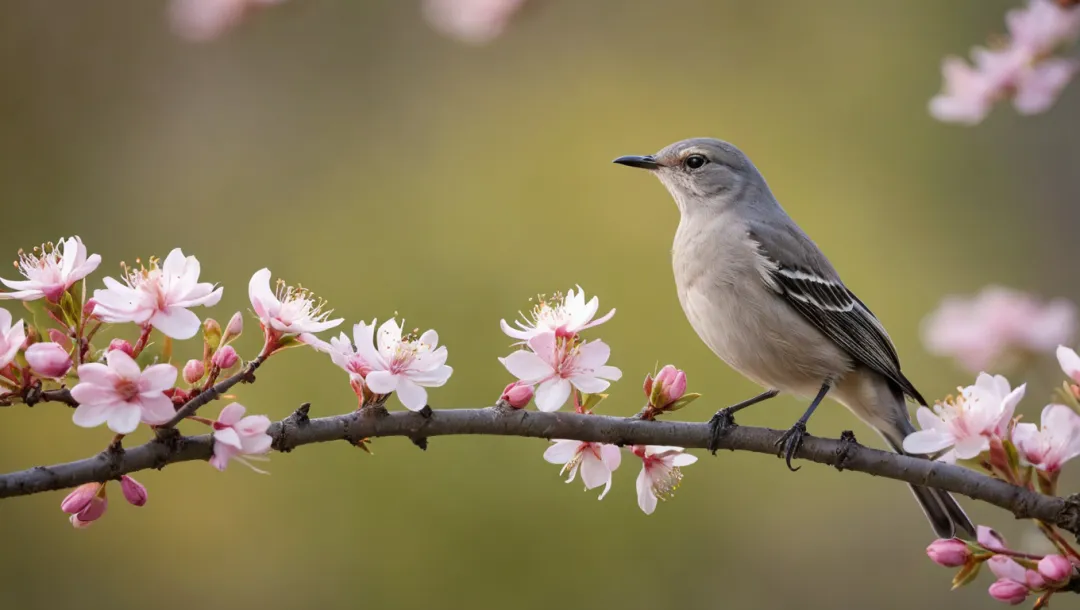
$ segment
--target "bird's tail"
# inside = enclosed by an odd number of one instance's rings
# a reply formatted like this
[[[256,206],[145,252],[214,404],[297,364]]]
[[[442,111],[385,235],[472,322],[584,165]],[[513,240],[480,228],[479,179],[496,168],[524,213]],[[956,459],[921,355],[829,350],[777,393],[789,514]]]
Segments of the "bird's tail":
[[[909,484],[911,490],[935,532],[939,538],[965,537],[976,538],[976,528],[954,497],[947,491]],[[896,439],[883,431],[882,435],[895,452],[904,455],[911,455],[904,452],[902,448],[903,437]],[[913,426],[905,419],[903,423],[902,430],[904,436],[915,431]]]

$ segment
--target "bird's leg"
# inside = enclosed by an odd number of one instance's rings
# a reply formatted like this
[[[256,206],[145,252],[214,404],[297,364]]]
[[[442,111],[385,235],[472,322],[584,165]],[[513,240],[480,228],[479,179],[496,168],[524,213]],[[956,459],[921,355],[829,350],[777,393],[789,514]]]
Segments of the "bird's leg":
[[[798,450],[806,433],[806,423],[831,388],[830,382],[826,380],[805,413],[799,419],[792,428],[785,432],[775,444],[779,448],[777,456],[784,456],[788,469],[796,472],[800,467],[792,467],[791,462],[794,455]]]
[[[733,414],[748,407],[772,398],[779,394],[779,390],[771,389],[761,394],[720,410],[716,412],[709,422],[710,430],[710,441],[707,449],[715,455],[720,439],[724,433],[735,426]]]

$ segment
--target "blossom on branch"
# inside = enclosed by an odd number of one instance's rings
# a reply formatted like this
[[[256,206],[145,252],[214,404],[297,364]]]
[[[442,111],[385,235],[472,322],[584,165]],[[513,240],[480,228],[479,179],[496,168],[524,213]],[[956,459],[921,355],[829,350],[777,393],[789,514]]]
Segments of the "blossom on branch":
[[[104,483],[88,483],[78,487],[66,496],[61,505],[62,511],[70,515],[70,521],[73,527],[80,529],[87,527],[104,515],[107,509],[107,502],[106,487]]]
[[[224,471],[230,460],[235,460],[251,468],[257,472],[265,473],[248,462],[252,457],[266,454],[271,449],[272,439],[266,432],[272,422],[264,415],[244,416],[246,409],[243,405],[234,402],[223,408],[217,420],[212,423],[213,431],[213,454],[209,463],[220,471]]]
[[[1021,455],[1026,461],[1040,470],[1048,472],[1058,472],[1065,462],[1080,455],[1080,416],[1070,407],[1060,404],[1051,404],[1044,408],[1041,415],[1041,427],[1031,423],[1019,423],[1014,428],[1012,439]]]
[[[30,345],[25,351],[25,357],[33,373],[43,378],[58,379],[63,378],[72,367],[72,360],[67,350],[59,344],[54,342],[41,342]]]
[[[972,372],[1008,365],[1007,361],[1050,352],[1059,345],[1070,341],[1077,328],[1077,311],[1073,304],[1063,299],[1058,299],[1045,303],[1028,294],[996,286],[989,286],[973,297],[949,297],[924,321],[922,331],[924,342],[929,351],[937,355],[954,357],[963,367]]]
[[[160,266],[157,258],[150,258],[149,267],[130,268],[124,265],[123,283],[110,277],[104,279],[106,290],[95,290],[94,299],[97,304],[93,311],[94,315],[110,323],[130,322],[152,326],[172,339],[189,339],[200,330],[201,323],[197,315],[190,311],[191,307],[216,305],[220,300],[223,289],[212,284],[198,281],[202,268],[194,256],[184,256],[180,247],[171,251]]]
[[[105,422],[111,430],[119,434],[129,434],[135,430],[140,421],[153,425],[160,425],[170,420],[176,412],[171,400],[164,392],[174,387],[178,374],[176,368],[169,364],[157,364],[140,371],[138,364],[125,351],[113,350],[106,354],[106,364],[92,363],[80,365],[77,370],[79,382],[70,392],[79,403],[73,414],[73,423],[83,427],[95,427]]]
[[[682,480],[681,467],[691,465],[697,461],[697,457],[686,453],[684,448],[678,447],[649,445],[645,446],[638,445],[631,448],[632,453],[642,459],[643,467],[637,479],[636,484],[639,508],[648,515],[653,513],[659,500],[671,499]]]
[[[295,336],[300,342],[320,347],[324,344],[313,335],[337,326],[344,320],[342,318],[328,319],[333,310],[325,309],[326,302],[316,298],[308,289],[284,285],[284,281],[278,280],[276,291],[270,288],[271,273],[269,269],[263,268],[256,272],[249,281],[249,298],[266,336],[265,356],[281,347],[282,338]]]
[[[916,417],[922,429],[907,436],[903,442],[904,451],[915,454],[930,454],[949,449],[939,460],[950,462],[960,459],[972,459],[990,448],[990,438],[1005,438],[1016,406],[1024,395],[1026,384],[1011,390],[1008,380],[1002,376],[992,376],[981,372],[974,385],[960,389],[960,395],[937,404],[933,408],[921,407],[916,411]]]
[[[27,301],[43,298],[56,303],[63,293],[96,269],[102,260],[99,254],[87,255],[87,250],[78,236],[59,240],[59,246],[49,243],[34,248],[30,254],[20,250],[16,267],[26,279],[17,281],[0,279],[3,284],[16,292],[0,293],[0,299],[15,299]]]
[[[0,309],[0,370],[12,363],[21,348],[26,340],[26,334],[24,328],[24,323],[21,319],[16,323],[12,325],[12,315],[5,309]]]
[[[543,455],[544,460],[550,463],[563,465],[560,475],[569,471],[568,483],[572,482],[580,469],[581,478],[587,491],[603,485],[604,487],[598,498],[602,500],[610,489],[612,482],[612,474],[621,464],[621,451],[616,445],[556,439]]]
[[[610,356],[610,348],[602,340],[580,343],[569,337],[558,337],[556,333],[550,331],[531,338],[527,345],[528,349],[519,350],[500,360],[511,374],[531,385],[538,385],[535,396],[537,407],[542,411],[557,411],[570,396],[572,387],[589,394],[602,392],[609,387],[610,382],[621,378],[621,370],[606,364]]]
[[[513,327],[504,320],[499,321],[504,333],[524,343],[541,334],[553,332],[558,336],[573,336],[583,330],[597,326],[609,320],[616,313],[614,308],[598,319],[593,319],[599,307],[598,297],[594,297],[586,303],[583,289],[578,285],[578,291],[570,290],[563,296],[557,293],[551,301],[541,298],[531,312],[531,318],[513,322],[519,327]]]

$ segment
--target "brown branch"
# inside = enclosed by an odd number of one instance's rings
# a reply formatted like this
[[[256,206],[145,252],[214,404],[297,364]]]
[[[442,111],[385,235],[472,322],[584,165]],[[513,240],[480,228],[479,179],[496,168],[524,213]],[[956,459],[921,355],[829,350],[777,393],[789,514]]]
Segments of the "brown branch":
[[[642,420],[561,412],[514,411],[498,407],[431,411],[430,415],[408,412],[388,413],[378,408],[321,418],[308,418],[306,405],[291,416],[269,427],[274,449],[285,453],[301,445],[343,440],[353,443],[368,437],[405,436],[422,445],[428,437],[451,435],[490,435],[572,439],[621,445],[636,444],[672,445],[690,448],[705,448],[709,440],[709,425],[702,423]],[[950,491],[998,506],[1013,513],[1018,518],[1035,518],[1051,523],[1080,537],[1080,497],[1047,497],[962,467],[880,451],[859,445],[848,432],[839,440],[807,437],[796,455],[799,459]],[[108,480],[123,474],[179,462],[208,459],[212,454],[211,435],[156,439],[118,454],[106,452],[88,459],[0,475],[0,499],[73,487],[87,482]],[[736,426],[720,440],[720,448],[773,454],[780,431],[763,428]]]
[[[259,356],[251,361],[239,372],[219,382],[210,388],[201,392],[190,399],[179,409],[171,420],[157,428],[162,429],[170,429],[186,418],[194,414],[199,408],[221,396],[239,382],[254,383],[254,373],[264,360],[264,356]]]

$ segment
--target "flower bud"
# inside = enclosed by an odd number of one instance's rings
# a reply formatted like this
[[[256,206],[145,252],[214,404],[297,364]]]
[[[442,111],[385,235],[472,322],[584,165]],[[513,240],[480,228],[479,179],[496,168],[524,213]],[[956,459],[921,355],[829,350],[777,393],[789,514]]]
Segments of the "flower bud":
[[[236,365],[239,359],[238,355],[233,347],[227,345],[216,351],[211,359],[211,363],[222,370],[226,370]]]
[[[534,394],[534,390],[532,386],[521,382],[517,382],[507,385],[500,398],[505,401],[511,406],[516,409],[524,408],[532,398]]]
[[[148,496],[146,488],[134,479],[127,475],[123,475],[120,480],[123,495],[129,503],[135,506],[142,506],[146,503]]]
[[[243,330],[243,317],[240,312],[236,312],[225,327],[222,342],[228,342],[240,336]]]
[[[193,385],[203,378],[205,371],[205,366],[202,360],[198,359],[190,359],[185,365],[183,369],[183,378],[186,383]]]
[[[1073,575],[1074,571],[1074,566],[1066,557],[1059,555],[1048,555],[1038,562],[1038,573],[1048,582],[1055,585],[1062,584],[1069,581]]]
[[[76,488],[65,497],[61,504],[61,508],[63,512],[71,514],[76,514],[82,511],[89,506],[90,502],[97,494],[101,486],[101,483],[87,483]]]
[[[946,567],[958,567],[964,565],[972,555],[970,548],[963,542],[955,538],[953,539],[937,539],[927,547],[926,552],[930,559],[939,565]]]
[[[981,525],[977,527],[977,542],[986,549],[998,551],[1007,550],[1004,539],[1001,535],[991,528]]]
[[[652,383],[649,395],[650,403],[654,408],[662,410],[679,400],[686,392],[686,374],[672,365],[666,365],[660,371]]]
[[[989,594],[995,599],[1013,605],[1017,605],[1023,602],[1026,598],[1029,592],[1027,588],[1022,584],[1011,579],[1001,578],[991,584],[988,590]]]
[[[41,377],[53,379],[62,378],[71,369],[72,361],[66,350],[59,344],[51,342],[45,343],[35,343],[27,348],[25,354],[27,362],[34,373]]]
[[[120,350],[132,357],[134,352],[132,345],[128,341],[118,338],[111,341],[106,351]]]
[[[222,335],[222,330],[219,323],[212,318],[206,318],[203,323],[204,350],[211,351],[215,351],[221,345]]]

